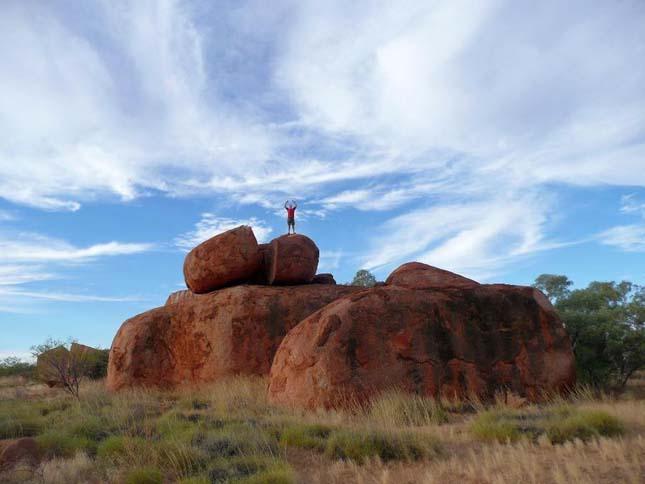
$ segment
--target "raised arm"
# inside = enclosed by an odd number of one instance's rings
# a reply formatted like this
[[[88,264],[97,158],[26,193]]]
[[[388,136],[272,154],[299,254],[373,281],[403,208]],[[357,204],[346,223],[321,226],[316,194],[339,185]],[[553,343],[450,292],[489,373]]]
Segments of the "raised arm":
[[[285,210],[288,210],[288,206],[287,206],[289,201],[287,200],[284,205]]]
[[[293,200],[293,208],[296,209],[298,205],[297,204],[295,200]]]

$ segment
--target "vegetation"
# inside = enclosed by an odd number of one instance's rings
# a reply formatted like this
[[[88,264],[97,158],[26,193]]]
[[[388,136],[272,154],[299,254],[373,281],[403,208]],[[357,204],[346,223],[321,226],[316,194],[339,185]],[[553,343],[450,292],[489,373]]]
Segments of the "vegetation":
[[[0,360],[0,377],[9,377],[20,376],[26,378],[34,378],[36,373],[36,366],[32,363],[23,361],[15,357],[8,357]]]
[[[102,350],[82,346],[73,341],[67,344],[50,338],[43,343],[32,347],[32,353],[37,361],[36,367],[39,378],[52,386],[59,385],[75,397],[79,399],[80,384],[86,378],[98,379],[106,376],[109,350]]]
[[[479,405],[460,405],[397,392],[384,393],[372,404],[343,411],[307,412],[270,407],[265,400],[266,380],[258,378],[237,378],[197,388],[189,387],[170,392],[137,389],[114,394],[106,392],[103,381],[84,380],[80,400],[61,389],[42,387],[42,394],[28,399],[0,396],[0,439],[33,436],[44,460],[29,474],[0,474],[1,482],[173,482],[193,484],[220,482],[247,483],[340,482],[383,482],[387,475],[391,482],[468,482],[466,461],[475,455],[489,466],[487,479],[478,473],[470,482],[494,482],[502,464],[508,476],[514,476],[513,460],[498,460],[495,468],[488,452],[509,453],[518,463],[548,452],[557,460],[562,448],[569,452],[561,467],[570,473],[577,465],[585,481],[592,480],[587,469],[606,457],[588,458],[600,449],[624,467],[614,471],[626,481],[642,466],[633,449],[645,449],[641,436],[645,423],[645,406],[641,400],[591,400],[590,394],[581,391],[567,400],[544,405],[513,408],[521,399],[507,399],[488,409]],[[630,460],[616,460],[616,449],[624,449]],[[454,463],[455,449],[460,449],[461,464]],[[489,446],[506,444],[513,446],[511,451]],[[623,439],[610,444],[605,441],[618,436]],[[631,442],[629,451],[623,442]],[[438,475],[445,479],[432,481]]]
[[[373,287],[377,282],[375,277],[370,271],[363,269],[359,269],[356,273],[350,285],[356,286],[367,287]]]
[[[645,368],[645,289],[629,282],[592,282],[584,289],[570,290],[572,283],[566,276],[543,274],[537,278],[534,285],[541,290],[550,298],[562,320],[571,340],[576,362],[579,380],[597,387],[622,390],[630,378],[638,371]]]

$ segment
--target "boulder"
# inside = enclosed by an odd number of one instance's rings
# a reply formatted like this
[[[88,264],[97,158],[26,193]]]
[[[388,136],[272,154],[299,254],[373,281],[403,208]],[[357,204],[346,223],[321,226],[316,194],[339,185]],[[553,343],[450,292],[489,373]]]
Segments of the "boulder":
[[[304,284],[312,282],[317,269],[319,258],[319,249],[311,239],[303,235],[296,234],[282,236],[272,240],[270,251],[267,255],[267,280],[269,284],[274,285]]]
[[[36,367],[37,377],[50,388],[57,387],[63,387],[64,385],[61,379],[61,374],[69,364],[69,351],[65,346],[62,345],[43,352],[37,356]]]
[[[313,279],[311,283],[318,284],[330,284],[335,285],[336,283],[333,274],[329,273],[322,273],[320,274],[316,274]]]
[[[248,281],[249,284],[262,285],[268,285],[267,276],[267,268],[269,261],[268,261],[271,251],[271,244],[259,244],[259,249],[261,256],[261,264],[259,269]]]
[[[211,381],[230,375],[267,375],[276,350],[288,330],[314,312],[340,297],[356,292],[358,288],[329,285],[312,285],[281,287],[241,285],[182,300],[174,304],[151,310],[125,321],[117,333],[112,344],[109,358],[107,384],[112,390],[139,385],[144,386],[169,387],[182,383]]]
[[[193,292],[189,290],[180,290],[174,292],[169,295],[165,303],[166,306],[177,303],[183,300],[194,296]]]
[[[27,467],[29,468],[34,467],[39,463],[39,454],[37,442],[32,438],[20,438],[15,440],[5,441],[0,448],[0,471],[4,472]]]
[[[371,288],[335,301],[301,322],[287,334],[276,353],[270,373],[268,395],[270,403],[291,406],[334,408],[350,402],[366,402],[383,391],[396,388],[407,392],[434,397],[467,398],[473,395],[485,400],[492,398],[497,391],[507,389],[534,402],[547,394],[566,391],[575,383],[574,359],[569,339],[556,313],[544,295],[534,288],[504,285],[473,285],[469,287],[451,287],[446,290],[418,290],[390,285]]]
[[[449,287],[470,288],[477,286],[480,283],[451,272],[418,262],[410,262],[402,265],[392,272],[386,280],[386,284],[415,289],[440,289]]]
[[[184,275],[187,286],[193,293],[206,293],[253,277],[261,267],[262,259],[258,244],[251,227],[241,226],[215,236],[199,245],[189,252],[184,263]]]

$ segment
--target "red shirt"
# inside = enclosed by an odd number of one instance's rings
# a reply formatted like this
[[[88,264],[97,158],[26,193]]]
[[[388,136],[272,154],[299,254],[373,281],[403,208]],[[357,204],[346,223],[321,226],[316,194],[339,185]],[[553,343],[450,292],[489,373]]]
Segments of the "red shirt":
[[[293,218],[295,217],[295,213],[296,207],[288,207],[287,210],[288,214],[288,218]]]

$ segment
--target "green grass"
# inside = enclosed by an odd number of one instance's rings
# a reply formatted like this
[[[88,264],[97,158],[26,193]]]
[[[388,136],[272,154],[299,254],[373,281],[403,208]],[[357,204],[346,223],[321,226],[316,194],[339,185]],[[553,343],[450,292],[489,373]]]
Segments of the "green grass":
[[[560,444],[577,439],[587,441],[593,438],[602,436],[609,437],[620,435],[624,432],[624,425],[616,418],[603,411],[594,411],[584,410],[566,405],[559,405],[554,407],[538,410],[521,411],[498,408],[482,412],[472,421],[471,430],[475,436],[483,440],[503,442],[513,442],[524,438],[535,441],[542,435],[546,435],[552,444]]]
[[[163,484],[164,480],[164,474],[158,469],[150,467],[145,467],[131,470],[126,473],[124,482],[127,484]]]
[[[317,450],[322,452],[326,447],[327,441],[334,429],[329,426],[318,424],[306,425],[308,424],[295,424],[286,427],[281,430],[280,437],[280,443],[284,446],[288,446],[300,448]]]
[[[71,435],[55,430],[50,430],[35,438],[41,455],[46,458],[62,457],[67,458],[73,457],[77,452],[82,451],[89,455],[96,454],[96,443],[86,438]]]
[[[326,455],[331,458],[352,460],[358,463],[362,463],[369,458],[378,457],[383,461],[400,460],[406,461],[426,459],[438,455],[441,450],[438,442],[433,438],[427,435],[378,430],[363,430],[359,429],[351,430],[347,429],[333,432],[328,439],[325,451]]]
[[[373,402],[368,413],[368,418],[381,426],[417,426],[438,425],[448,422],[448,415],[438,402],[433,399],[417,395],[412,395],[397,391],[385,393]]]

